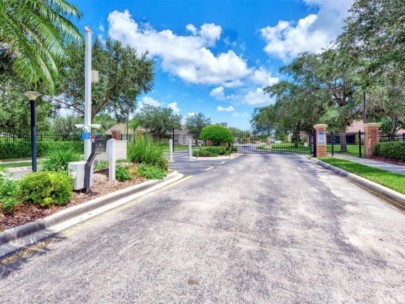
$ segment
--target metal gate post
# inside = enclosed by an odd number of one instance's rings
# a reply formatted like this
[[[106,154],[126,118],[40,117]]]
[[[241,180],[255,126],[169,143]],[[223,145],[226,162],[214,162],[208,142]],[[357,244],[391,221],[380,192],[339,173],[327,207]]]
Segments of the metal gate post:
[[[358,133],[359,141],[359,156],[361,159],[362,155],[362,147],[361,149],[362,144],[361,137],[361,132],[359,129]]]
[[[313,157],[317,157],[317,153],[316,149],[317,143],[316,135],[316,131],[317,130],[313,129]]]
[[[334,157],[334,149],[335,139],[333,131],[331,134],[331,156]]]

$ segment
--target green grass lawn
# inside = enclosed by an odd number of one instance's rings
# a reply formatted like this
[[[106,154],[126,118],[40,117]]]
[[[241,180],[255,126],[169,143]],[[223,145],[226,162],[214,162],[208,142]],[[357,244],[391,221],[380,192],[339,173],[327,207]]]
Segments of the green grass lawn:
[[[9,168],[24,167],[31,166],[31,162],[20,162],[22,163],[5,164],[0,164],[0,172],[4,171],[4,169]]]
[[[347,145],[347,152],[343,152],[346,154],[352,155],[355,156],[359,156],[359,146],[355,144],[356,145]],[[334,150],[336,154],[339,154],[341,149],[340,145],[339,144],[335,144],[334,146]],[[327,145],[327,150],[330,154],[332,151],[332,145]],[[364,152],[363,146],[362,147],[362,156]]]
[[[346,160],[335,158],[322,158],[321,160],[329,164],[342,169],[377,183],[403,194],[405,194],[405,176],[376,168],[371,167],[360,164]]]

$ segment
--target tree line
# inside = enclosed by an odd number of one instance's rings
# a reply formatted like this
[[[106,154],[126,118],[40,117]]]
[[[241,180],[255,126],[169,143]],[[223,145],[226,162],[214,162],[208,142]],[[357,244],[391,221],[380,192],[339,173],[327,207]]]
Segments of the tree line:
[[[405,46],[405,28],[402,23],[405,15],[405,4],[403,0],[356,0],[350,10],[349,16],[345,21],[343,32],[330,47],[319,53],[302,53],[290,63],[279,68],[286,79],[263,90],[275,99],[275,103],[266,107],[255,109],[250,122],[256,132],[263,134],[273,132],[292,133],[296,139],[301,132],[311,133],[314,123],[327,123],[332,131],[344,133],[352,121],[362,119],[369,122],[380,122],[382,131],[392,135],[405,126],[405,57],[403,53]],[[341,138],[344,145],[345,136]]]

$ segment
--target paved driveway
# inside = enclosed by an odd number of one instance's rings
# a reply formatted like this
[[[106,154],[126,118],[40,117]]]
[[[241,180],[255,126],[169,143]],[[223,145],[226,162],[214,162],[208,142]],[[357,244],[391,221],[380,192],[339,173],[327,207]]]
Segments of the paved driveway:
[[[187,178],[180,183],[70,229],[56,237],[22,254],[22,258],[13,257],[3,262],[0,303],[405,303],[405,218],[404,213],[359,188],[302,158],[291,155],[250,155],[244,156]]]

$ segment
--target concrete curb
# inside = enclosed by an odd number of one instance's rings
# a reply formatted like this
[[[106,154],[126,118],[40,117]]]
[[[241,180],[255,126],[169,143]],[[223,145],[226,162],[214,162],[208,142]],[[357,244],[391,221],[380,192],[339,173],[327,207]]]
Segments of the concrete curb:
[[[345,177],[349,179],[355,183],[365,188],[372,193],[389,201],[402,208],[405,208],[405,195],[402,194],[381,185],[351,173],[345,170],[336,167],[326,163],[318,159],[311,158],[311,160],[324,168],[332,171],[338,175]]]
[[[158,190],[183,178],[183,175],[175,171],[167,176],[163,181],[157,180],[152,180],[124,189],[115,192],[60,211],[56,213],[39,220],[6,230],[0,233],[0,258],[21,248],[34,243],[45,237],[49,236],[69,227],[93,217],[123,205],[135,199],[152,192]]]

